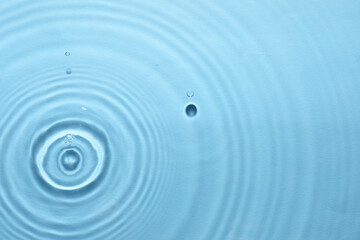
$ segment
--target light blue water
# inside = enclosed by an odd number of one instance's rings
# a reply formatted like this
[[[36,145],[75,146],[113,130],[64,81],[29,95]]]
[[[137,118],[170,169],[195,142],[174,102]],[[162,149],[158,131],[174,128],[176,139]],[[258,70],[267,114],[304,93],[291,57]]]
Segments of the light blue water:
[[[251,0],[197,1],[2,1],[0,5],[0,239],[47,239],[184,240],[360,240],[360,2],[355,0],[321,1],[255,1]]]

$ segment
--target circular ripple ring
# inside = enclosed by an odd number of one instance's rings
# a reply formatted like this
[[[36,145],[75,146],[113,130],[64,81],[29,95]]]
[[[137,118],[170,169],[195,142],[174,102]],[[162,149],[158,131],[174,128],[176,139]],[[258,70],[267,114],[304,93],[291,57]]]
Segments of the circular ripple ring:
[[[34,141],[33,152],[34,161],[37,167],[37,172],[47,183],[56,188],[63,190],[75,190],[83,187],[91,183],[101,174],[106,157],[107,140],[104,134],[93,127],[87,126],[87,123],[73,121],[68,123],[63,121],[52,126],[43,133]],[[100,139],[101,143],[98,142]]]

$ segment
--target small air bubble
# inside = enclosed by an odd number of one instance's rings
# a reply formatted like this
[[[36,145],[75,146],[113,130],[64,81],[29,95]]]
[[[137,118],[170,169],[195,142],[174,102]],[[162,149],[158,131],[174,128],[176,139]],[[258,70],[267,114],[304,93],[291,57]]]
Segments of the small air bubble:
[[[71,134],[67,134],[69,135],[66,135],[64,141],[67,146],[70,146],[71,145],[73,140],[73,136]]]
[[[66,137],[66,139],[71,140],[73,139],[73,136],[70,134],[69,133]]]
[[[70,52],[65,52],[65,56],[70,56]]]
[[[194,92],[193,91],[189,91],[185,94],[189,97],[193,97],[194,96]]]
[[[67,68],[66,70],[66,74],[71,74],[72,72],[71,68]]]

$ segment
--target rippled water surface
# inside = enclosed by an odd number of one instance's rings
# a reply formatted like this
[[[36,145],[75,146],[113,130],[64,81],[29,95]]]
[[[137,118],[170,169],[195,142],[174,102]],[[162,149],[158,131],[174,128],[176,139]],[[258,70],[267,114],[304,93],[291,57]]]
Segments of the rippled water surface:
[[[203,240],[360,240],[360,2],[355,0],[335,1],[252,1],[248,0],[200,1],[2,1],[0,5],[0,240],[25,239]]]

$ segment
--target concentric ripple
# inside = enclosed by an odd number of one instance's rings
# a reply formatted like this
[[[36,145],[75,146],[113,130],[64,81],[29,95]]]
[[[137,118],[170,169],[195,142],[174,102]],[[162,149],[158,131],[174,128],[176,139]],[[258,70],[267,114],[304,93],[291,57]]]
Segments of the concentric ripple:
[[[44,181],[56,188],[63,190],[75,190],[86,186],[96,180],[101,173],[107,157],[106,155],[107,141],[105,135],[98,130],[82,122],[71,121],[71,122],[62,121],[53,125],[39,136],[34,142],[32,149],[35,163],[37,167],[37,172]]]
[[[0,239],[47,239],[186,240],[319,240],[360,239],[359,225],[360,209],[359,172],[360,146],[360,93],[359,3],[353,0],[342,3],[305,2],[207,1],[98,1],[34,1],[17,0],[4,2],[0,8]]]

